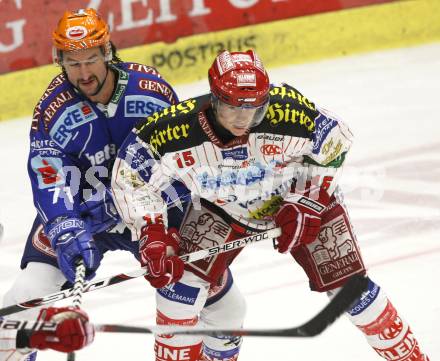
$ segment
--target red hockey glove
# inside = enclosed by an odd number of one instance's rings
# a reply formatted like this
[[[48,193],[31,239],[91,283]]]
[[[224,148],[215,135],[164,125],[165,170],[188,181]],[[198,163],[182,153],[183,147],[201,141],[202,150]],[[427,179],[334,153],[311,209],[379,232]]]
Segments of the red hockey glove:
[[[274,220],[277,226],[282,228],[282,235],[277,240],[277,245],[274,247],[281,253],[290,252],[295,245],[312,243],[317,237],[319,233],[321,224],[321,215],[328,205],[330,197],[325,190],[321,190],[319,196],[319,200],[315,200],[301,195],[292,194],[288,197],[288,201],[284,201],[279,210],[275,215]]]
[[[162,288],[169,284],[177,282],[183,276],[184,266],[183,261],[177,256],[179,249],[179,241],[180,237],[176,229],[172,228],[166,232],[163,224],[153,224],[145,227],[142,231],[139,247],[140,259],[142,267],[147,267],[148,273],[145,277],[154,288]]]
[[[42,309],[39,314],[38,320],[58,323],[55,331],[41,330],[32,332],[29,338],[29,347],[41,350],[49,348],[61,352],[72,352],[81,349],[91,343],[94,338],[94,328],[85,312],[77,308],[71,307],[62,307],[60,308],[51,307]]]

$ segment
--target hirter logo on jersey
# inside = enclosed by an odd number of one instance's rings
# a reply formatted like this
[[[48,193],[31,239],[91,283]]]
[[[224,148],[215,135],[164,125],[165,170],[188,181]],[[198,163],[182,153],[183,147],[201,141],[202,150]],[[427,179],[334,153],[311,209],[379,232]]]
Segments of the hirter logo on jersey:
[[[64,111],[56,121],[52,127],[49,133],[53,140],[60,146],[64,148],[73,136],[73,130],[95,119],[97,119],[97,115],[89,103],[85,102],[79,102],[72,106],[66,108]]]

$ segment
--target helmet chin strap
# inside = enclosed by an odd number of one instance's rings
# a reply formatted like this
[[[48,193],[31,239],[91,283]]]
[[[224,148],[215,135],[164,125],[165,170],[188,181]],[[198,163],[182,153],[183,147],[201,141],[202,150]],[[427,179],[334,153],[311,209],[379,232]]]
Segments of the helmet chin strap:
[[[96,96],[102,89],[105,83],[108,76],[109,68],[107,64],[106,67],[106,72],[105,77],[103,81],[98,87],[98,88],[94,94],[92,94],[92,96]]]
[[[91,96],[96,96],[102,89],[105,83],[108,76],[109,68],[107,64],[106,68],[106,72],[104,80],[101,82],[97,89]],[[83,96],[87,98],[89,98],[89,96],[84,93],[81,89],[75,86],[74,86],[77,91]]]

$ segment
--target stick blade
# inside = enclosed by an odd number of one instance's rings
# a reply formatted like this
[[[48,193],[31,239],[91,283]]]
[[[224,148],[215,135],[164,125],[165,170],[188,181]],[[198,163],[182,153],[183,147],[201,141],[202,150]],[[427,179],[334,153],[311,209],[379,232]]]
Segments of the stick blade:
[[[350,308],[355,301],[367,290],[368,284],[368,279],[363,275],[353,275],[328,304],[325,308],[318,313],[314,318],[297,328],[288,329],[298,336],[310,337],[315,336],[321,333],[346,311]]]

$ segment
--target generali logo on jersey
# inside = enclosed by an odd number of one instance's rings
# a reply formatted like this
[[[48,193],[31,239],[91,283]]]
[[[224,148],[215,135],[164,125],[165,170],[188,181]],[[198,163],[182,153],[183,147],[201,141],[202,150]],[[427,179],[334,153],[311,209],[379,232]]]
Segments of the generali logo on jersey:
[[[260,150],[263,155],[270,156],[282,154],[283,152],[282,148],[280,146],[273,144],[265,144],[260,147]]]

